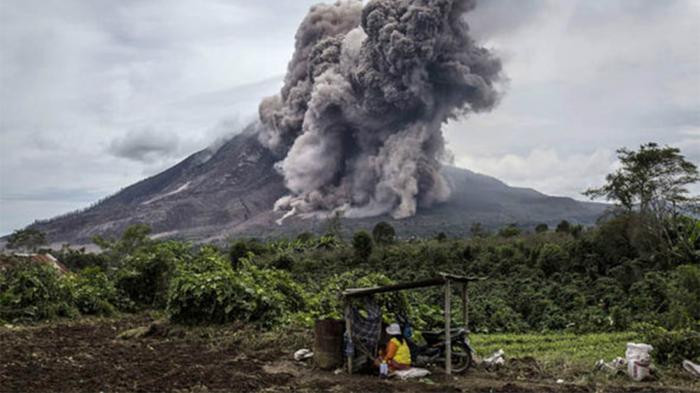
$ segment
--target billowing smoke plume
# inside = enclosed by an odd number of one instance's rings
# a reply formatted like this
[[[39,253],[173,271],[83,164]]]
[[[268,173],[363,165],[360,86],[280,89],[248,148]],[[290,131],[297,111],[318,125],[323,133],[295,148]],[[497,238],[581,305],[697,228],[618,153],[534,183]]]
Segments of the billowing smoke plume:
[[[486,49],[478,46],[469,35],[464,14],[475,7],[475,0],[373,0],[363,7],[361,1],[340,1],[333,5],[320,5],[313,7],[302,23],[296,35],[295,53],[289,65],[285,83],[279,95],[265,99],[260,106],[261,129],[260,140],[282,158],[277,167],[291,193],[277,202],[275,207],[293,214],[312,215],[342,209],[349,218],[389,213],[397,219],[414,215],[418,206],[427,206],[447,199],[451,190],[440,172],[440,161],[445,155],[445,145],[440,126],[449,119],[474,111],[488,110],[494,106],[498,97],[494,84],[500,79],[501,63]]]

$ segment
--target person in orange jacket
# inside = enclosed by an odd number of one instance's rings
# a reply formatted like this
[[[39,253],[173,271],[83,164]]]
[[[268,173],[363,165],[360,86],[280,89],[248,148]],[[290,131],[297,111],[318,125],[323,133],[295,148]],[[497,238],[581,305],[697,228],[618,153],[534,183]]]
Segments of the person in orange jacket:
[[[393,323],[386,328],[386,333],[391,337],[387,344],[386,349],[380,353],[380,356],[375,363],[380,364],[385,361],[391,371],[407,369],[411,367],[411,355],[408,343],[402,334],[399,324]]]

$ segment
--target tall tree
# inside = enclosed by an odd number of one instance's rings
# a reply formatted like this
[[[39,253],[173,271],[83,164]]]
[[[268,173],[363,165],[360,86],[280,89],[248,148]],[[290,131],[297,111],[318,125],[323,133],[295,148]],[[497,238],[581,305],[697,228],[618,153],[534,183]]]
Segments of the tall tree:
[[[696,165],[686,159],[678,148],[666,146],[662,147],[655,143],[648,143],[640,146],[638,152],[624,148],[617,150],[621,168],[606,176],[606,184],[601,187],[587,190],[584,194],[594,199],[603,197],[615,202],[624,209],[630,219],[630,231],[639,234],[634,238],[643,239],[646,246],[639,249],[662,251],[667,260],[676,260],[680,254],[674,251],[674,240],[679,220],[683,213],[690,211],[697,210],[700,199],[690,194],[687,186],[700,181],[700,174]]]
[[[392,225],[384,221],[381,221],[375,225],[372,231],[372,235],[375,243],[382,245],[393,243],[395,239],[395,230]]]
[[[690,195],[687,186],[700,181],[700,175],[696,165],[687,160],[681,153],[680,149],[668,146],[662,147],[655,143],[648,143],[640,146],[638,152],[624,148],[617,150],[618,158],[621,164],[621,168],[606,176],[606,184],[601,187],[588,189],[584,194],[594,199],[603,198],[615,202],[627,210],[632,212],[637,206],[642,214],[653,213],[664,216],[669,214],[675,215],[681,210],[695,207],[699,198]]]

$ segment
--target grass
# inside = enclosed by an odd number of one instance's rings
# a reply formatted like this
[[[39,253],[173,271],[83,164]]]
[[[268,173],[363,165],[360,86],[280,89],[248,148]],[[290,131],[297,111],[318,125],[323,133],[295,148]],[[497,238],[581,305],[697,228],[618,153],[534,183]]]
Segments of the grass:
[[[624,357],[627,342],[634,342],[640,340],[639,334],[632,332],[619,332],[613,333],[576,334],[570,333],[522,334],[474,334],[470,336],[472,344],[481,356],[488,356],[499,349],[503,349],[507,357],[516,358],[530,356],[543,363],[562,362],[584,366],[593,367],[594,363],[601,358],[608,361],[620,356]]]

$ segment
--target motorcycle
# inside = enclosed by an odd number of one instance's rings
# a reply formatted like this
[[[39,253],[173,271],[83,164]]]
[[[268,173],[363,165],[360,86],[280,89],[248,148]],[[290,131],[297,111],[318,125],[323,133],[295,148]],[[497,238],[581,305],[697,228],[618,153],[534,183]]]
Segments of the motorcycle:
[[[419,367],[423,367],[438,364],[445,365],[446,360],[445,355],[446,349],[445,330],[433,332],[423,332],[422,335],[427,344],[423,345],[418,345],[409,339],[409,347],[411,350],[412,364]],[[467,335],[467,331],[463,328],[451,330],[450,340],[451,344],[451,364],[453,373],[460,373],[464,372],[472,365],[474,350],[471,346]]]

